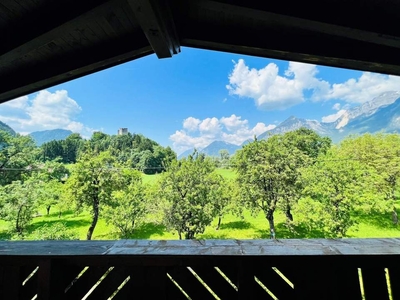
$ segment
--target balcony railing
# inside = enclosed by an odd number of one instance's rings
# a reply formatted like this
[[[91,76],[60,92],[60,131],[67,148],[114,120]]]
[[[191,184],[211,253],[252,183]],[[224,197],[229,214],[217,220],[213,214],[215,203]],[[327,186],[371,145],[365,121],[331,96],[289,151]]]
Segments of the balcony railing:
[[[116,241],[70,241],[0,242],[0,299],[175,299],[363,299],[400,299],[400,239],[350,239],[332,240],[317,239],[313,240],[208,240],[174,241],[124,240]]]

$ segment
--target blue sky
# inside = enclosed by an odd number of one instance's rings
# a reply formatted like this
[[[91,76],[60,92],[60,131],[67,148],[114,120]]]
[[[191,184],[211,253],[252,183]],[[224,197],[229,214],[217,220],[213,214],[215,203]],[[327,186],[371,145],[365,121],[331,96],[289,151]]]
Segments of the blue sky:
[[[170,145],[179,153],[191,147],[203,147],[215,140],[223,140],[237,144],[278,124],[292,115],[303,118],[325,121],[333,121],[349,107],[363,103],[372,99],[385,91],[400,89],[400,81],[398,77],[348,70],[218,52],[183,48],[181,53],[170,59],[159,60],[153,55],[56,86],[43,91],[22,97],[0,105],[0,120],[8,124],[17,131],[25,134],[33,131],[60,128],[70,129],[88,138],[93,131],[99,130],[109,134],[115,134],[119,127],[127,127],[130,132],[141,133],[155,140],[164,146]]]

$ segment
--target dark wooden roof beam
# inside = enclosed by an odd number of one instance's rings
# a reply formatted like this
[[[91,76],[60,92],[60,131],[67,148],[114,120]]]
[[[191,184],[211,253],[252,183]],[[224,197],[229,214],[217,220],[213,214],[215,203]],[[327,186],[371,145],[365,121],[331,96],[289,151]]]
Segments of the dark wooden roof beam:
[[[249,8],[240,6],[223,3],[216,1],[203,0],[194,3],[198,10],[207,10],[217,12],[222,15],[229,16],[229,19],[250,19],[258,24],[263,23],[276,26],[290,28],[294,28],[320,34],[325,34],[337,37],[345,38],[391,47],[400,48],[400,36],[395,36],[368,31],[327,23],[297,17]]]
[[[0,48],[0,66],[10,61],[17,59],[46,44],[59,37],[60,34],[70,29],[68,25],[73,24],[80,19],[87,21],[88,18],[95,17],[100,11],[104,11],[113,4],[108,0],[99,0],[95,1],[81,1],[78,6],[76,3],[65,4],[61,4],[57,1],[53,2],[46,10],[45,15],[35,14],[33,11],[28,19],[18,20],[19,24],[12,24],[8,30],[4,30],[4,34]],[[41,19],[45,19],[47,22],[37,22]]]
[[[167,0],[128,0],[138,23],[141,27],[158,58],[168,58],[180,52],[180,43],[176,31],[172,15]]]
[[[70,80],[89,74],[135,59],[148,55],[153,53],[153,52],[142,32],[138,32],[130,35],[122,37],[116,40],[109,40],[98,46],[94,46],[81,51],[78,53],[72,53],[68,56],[64,56],[62,62],[57,58],[47,61],[45,65],[38,67],[34,65],[30,65],[23,69],[19,70],[19,73],[9,75],[5,77],[0,77],[1,86],[0,87],[0,103],[21,96]],[[128,38],[135,41],[135,47],[126,42]],[[99,48],[108,51],[97,51]]]

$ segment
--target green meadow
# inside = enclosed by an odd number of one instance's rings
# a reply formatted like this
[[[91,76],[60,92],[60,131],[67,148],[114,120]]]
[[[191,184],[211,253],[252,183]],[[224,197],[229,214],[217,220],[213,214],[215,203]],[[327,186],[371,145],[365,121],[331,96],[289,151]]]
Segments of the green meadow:
[[[200,239],[256,239],[269,238],[269,228],[268,223],[263,214],[261,213],[256,216],[252,216],[249,211],[245,211],[242,218],[232,215],[224,215],[220,229],[216,230],[218,219],[216,218],[210,226],[206,228],[205,232],[196,237]],[[69,231],[73,233],[75,237],[84,240],[91,221],[90,213],[85,211],[77,215],[71,211],[63,212],[60,218],[57,211],[51,213],[47,216],[45,210],[39,212],[39,216],[35,217],[24,238],[28,240],[35,239],[34,231],[45,225],[50,226],[59,223],[65,224]],[[359,223],[349,229],[347,236],[351,238],[375,238],[400,237],[400,227],[393,226],[390,214],[368,214],[355,216]],[[171,239],[178,239],[177,232],[169,232],[161,223],[161,214],[154,213],[148,215],[145,221],[136,228],[134,233],[128,238],[135,239],[152,239],[156,240]],[[298,227],[288,228],[285,221],[285,217],[282,213],[277,212],[275,217],[277,238],[318,238],[323,237],[317,232],[307,232],[304,228]],[[93,235],[93,239],[101,240],[118,239],[119,237],[117,232],[113,231],[112,226],[106,224],[100,213],[100,218]],[[10,239],[11,237],[8,232],[8,224],[4,221],[0,221],[0,239]],[[143,181],[147,184],[154,184],[160,175],[143,175]],[[226,178],[234,178],[235,174],[232,170],[224,169],[218,169],[217,172]]]

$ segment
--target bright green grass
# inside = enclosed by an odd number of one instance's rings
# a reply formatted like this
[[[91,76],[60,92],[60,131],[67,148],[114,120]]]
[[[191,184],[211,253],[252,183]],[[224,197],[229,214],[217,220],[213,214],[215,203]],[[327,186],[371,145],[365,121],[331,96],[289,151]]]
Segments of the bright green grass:
[[[225,177],[227,179],[234,179],[238,176],[237,175],[233,170],[229,169],[216,169],[216,172],[221,175]]]
[[[242,218],[231,215],[227,215],[223,217],[220,230],[215,229],[219,220],[216,217],[211,226],[207,227],[204,233],[198,236],[199,239],[252,239],[269,238],[269,228],[268,223],[262,213],[256,216],[252,216],[247,210]],[[391,223],[391,214],[375,214],[371,215],[359,215],[357,218],[359,225],[351,227],[348,233],[348,237],[361,238],[375,238],[400,237],[400,226],[396,227]],[[91,221],[90,214],[86,212],[76,215],[71,212],[66,212],[58,219],[58,213],[54,211],[48,216],[44,215],[39,217],[35,217],[27,233],[26,239],[33,239],[33,231],[46,224],[50,225],[58,222],[62,222],[82,240],[86,239],[86,233]],[[177,233],[173,232],[167,232],[166,228],[161,224],[161,217],[153,214],[147,216],[145,222],[137,227],[136,231],[128,238],[137,239],[178,239]],[[278,212],[275,215],[275,219],[277,238],[314,238],[323,237],[317,232],[307,232],[300,227],[289,230],[285,224],[285,216]],[[96,227],[92,238],[106,240],[119,238],[118,234],[113,231],[112,227],[107,225],[100,215],[99,221]],[[0,221],[0,239],[8,239],[11,237],[7,233],[7,225],[5,221]],[[234,178],[236,175],[232,170],[218,169],[217,172],[227,178]],[[156,181],[159,175],[143,175],[143,182],[151,184]],[[45,214],[45,211],[40,212]]]

